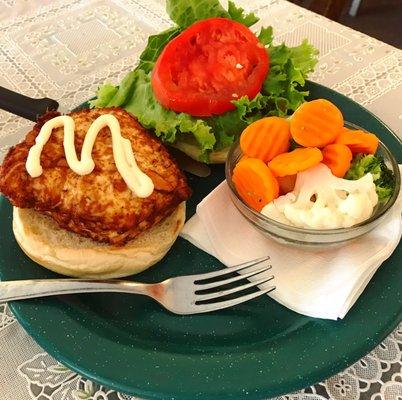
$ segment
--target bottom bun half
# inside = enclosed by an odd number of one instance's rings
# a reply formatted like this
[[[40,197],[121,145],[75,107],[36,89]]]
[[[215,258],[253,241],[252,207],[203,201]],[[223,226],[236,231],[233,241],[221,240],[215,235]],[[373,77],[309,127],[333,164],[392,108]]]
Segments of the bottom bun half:
[[[141,272],[153,265],[163,258],[175,241],[185,222],[185,203],[183,202],[175,209],[173,213],[162,221],[123,246],[119,247],[97,242],[60,228],[54,220],[49,217],[31,209],[22,209],[14,207],[13,212],[13,229],[16,240],[26,255],[39,264],[57,273],[73,277],[102,279],[123,277]]]

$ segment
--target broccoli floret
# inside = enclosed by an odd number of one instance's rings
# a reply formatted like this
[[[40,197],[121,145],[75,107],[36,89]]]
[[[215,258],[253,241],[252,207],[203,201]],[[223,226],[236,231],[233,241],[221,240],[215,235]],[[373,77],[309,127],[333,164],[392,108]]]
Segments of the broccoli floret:
[[[354,180],[358,179],[368,173],[372,173],[374,183],[376,186],[376,190],[379,202],[386,202],[393,194],[395,187],[395,177],[393,173],[386,165],[382,157],[378,156],[362,154],[358,154],[354,159],[350,168],[346,174],[344,179]]]

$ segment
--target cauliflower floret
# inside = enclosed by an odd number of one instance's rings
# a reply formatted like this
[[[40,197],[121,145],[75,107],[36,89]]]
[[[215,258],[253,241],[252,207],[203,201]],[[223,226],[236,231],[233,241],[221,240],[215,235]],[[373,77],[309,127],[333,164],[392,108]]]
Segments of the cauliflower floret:
[[[290,204],[295,201],[296,198],[293,193],[288,193],[287,195],[281,196],[276,199],[277,200],[272,201],[265,206],[262,211],[265,215],[274,220],[285,224],[289,224],[289,220],[287,218],[284,213],[284,209],[287,204]]]
[[[369,173],[357,180],[353,181],[338,178],[333,175],[328,167],[322,164],[316,166],[298,174],[294,190],[286,195],[279,197],[264,207],[261,212],[268,217],[280,222],[299,227],[319,229],[331,229],[352,226],[369,218],[378,201],[378,199],[373,181],[373,176]]]
[[[371,203],[370,199],[368,199],[366,194],[360,193],[353,193],[348,195],[348,197],[339,204],[339,210],[343,213],[348,215],[356,220],[364,220],[370,217],[372,213],[373,208],[373,204]]]

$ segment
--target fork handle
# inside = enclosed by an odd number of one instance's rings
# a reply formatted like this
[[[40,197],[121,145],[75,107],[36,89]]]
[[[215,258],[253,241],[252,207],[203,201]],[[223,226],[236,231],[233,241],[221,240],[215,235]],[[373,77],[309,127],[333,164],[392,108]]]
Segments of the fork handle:
[[[158,292],[156,289],[159,284],[147,284],[134,282],[123,280],[102,280],[80,279],[40,279],[36,280],[28,280],[6,281],[0,282],[0,302],[5,302],[9,301],[66,294],[82,293],[113,292],[129,293],[147,295],[153,297],[153,293]]]
[[[38,117],[50,110],[57,110],[59,106],[58,102],[52,99],[46,98],[37,99],[28,97],[0,86],[0,108],[11,113],[29,120],[36,122]]]

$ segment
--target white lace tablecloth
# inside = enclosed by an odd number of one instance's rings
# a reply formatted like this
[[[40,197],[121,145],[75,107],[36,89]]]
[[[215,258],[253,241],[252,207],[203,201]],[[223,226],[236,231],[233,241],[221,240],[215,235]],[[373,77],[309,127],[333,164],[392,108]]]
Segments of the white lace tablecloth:
[[[40,0],[0,0],[0,85],[33,97],[49,97],[59,100],[62,111],[66,111],[93,96],[97,88],[106,78],[117,83],[136,62],[138,54],[144,47],[148,35],[168,27],[170,22],[165,13],[163,1],[153,0],[66,0],[59,1]],[[312,79],[337,90],[362,104],[386,122],[398,135],[402,137],[402,51],[282,0],[235,0],[239,4],[260,16],[263,24],[273,24],[276,40],[295,46],[306,36],[320,51],[320,60]],[[5,304],[0,304],[0,400],[128,400],[132,398],[92,383],[59,364],[38,346],[18,324]],[[350,368],[324,382],[280,398],[295,400],[341,399],[402,400],[402,324],[372,352]],[[0,161],[8,147],[22,139],[31,123],[0,110]]]

